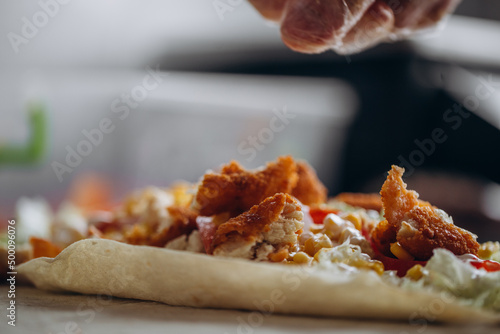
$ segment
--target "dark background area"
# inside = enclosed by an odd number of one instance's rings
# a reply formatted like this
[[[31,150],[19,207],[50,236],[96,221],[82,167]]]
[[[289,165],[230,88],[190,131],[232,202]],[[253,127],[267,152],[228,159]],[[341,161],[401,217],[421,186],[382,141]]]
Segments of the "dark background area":
[[[484,215],[480,207],[481,186],[490,182],[500,183],[500,159],[498,155],[500,144],[500,130],[462,106],[463,114],[468,117],[455,122],[445,121],[443,117],[447,110],[462,104],[442,88],[436,87],[424,73],[430,68],[445,67],[449,64],[433,63],[416,55],[408,45],[402,43],[397,46],[382,46],[358,56],[351,56],[348,64],[343,57],[328,55],[310,56],[294,55],[296,60],[261,61],[225,67],[214,67],[206,70],[228,73],[340,78],[351,84],[359,94],[361,105],[355,120],[349,132],[338,186],[328,185],[330,194],[345,192],[378,192],[392,164],[404,165],[411,175],[405,179],[424,199],[445,210],[453,216],[456,224],[472,231],[481,236],[480,240],[500,239],[500,223]],[[425,155],[423,160],[413,171],[402,163],[401,156],[408,161],[415,150],[423,151],[415,144],[415,140],[422,142],[432,139],[432,130],[442,128],[447,139],[443,142],[427,146],[433,153]]]

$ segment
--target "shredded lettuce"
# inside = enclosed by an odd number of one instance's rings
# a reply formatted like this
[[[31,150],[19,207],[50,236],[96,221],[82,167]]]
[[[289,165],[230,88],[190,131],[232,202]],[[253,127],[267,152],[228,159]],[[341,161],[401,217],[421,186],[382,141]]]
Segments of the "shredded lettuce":
[[[417,286],[427,286],[439,291],[444,291],[449,293],[454,296],[459,298],[471,305],[495,311],[500,311],[500,272],[488,272],[482,269],[478,269],[456,257],[453,253],[444,249],[436,249],[433,256],[428,262],[424,268],[424,277],[417,282],[411,283],[408,279],[404,285],[410,288]]]
[[[500,242],[494,242],[490,241],[481,245],[479,257],[486,260],[492,260],[498,262],[500,262]]]
[[[318,261],[320,267],[325,269],[334,266],[341,268],[348,271],[356,271],[359,269],[365,269],[372,270],[379,274],[383,274],[383,265],[378,261],[372,260],[368,254],[362,252],[361,246],[350,244],[350,239],[348,239],[340,245],[332,248],[322,248],[315,257]]]
[[[492,260],[498,262],[500,262],[500,251],[499,251],[495,253],[489,258]]]

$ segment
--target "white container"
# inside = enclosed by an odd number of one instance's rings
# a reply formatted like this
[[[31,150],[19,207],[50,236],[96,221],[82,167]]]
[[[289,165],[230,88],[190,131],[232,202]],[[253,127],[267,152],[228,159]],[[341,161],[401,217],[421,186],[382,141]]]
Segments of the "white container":
[[[207,169],[213,169],[232,159],[240,161],[245,167],[254,168],[283,154],[291,154],[297,158],[305,159],[315,166],[322,180],[330,185],[335,182],[345,136],[357,107],[357,99],[352,89],[341,81],[330,79],[189,73],[181,72],[161,73],[149,69],[133,72],[96,71],[48,73],[27,73],[21,84],[29,95],[46,106],[50,122],[49,150],[43,162],[35,166],[2,168],[0,175],[0,206],[9,213],[9,209],[20,196],[45,196],[54,204],[63,198],[71,181],[78,175],[95,170],[109,178],[114,186],[117,199],[134,188],[150,185],[166,186],[179,179],[196,182]]]

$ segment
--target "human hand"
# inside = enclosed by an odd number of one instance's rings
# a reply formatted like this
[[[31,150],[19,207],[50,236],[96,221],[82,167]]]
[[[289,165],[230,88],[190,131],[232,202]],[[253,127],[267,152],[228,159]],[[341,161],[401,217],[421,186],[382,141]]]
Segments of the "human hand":
[[[282,39],[287,46],[296,51],[307,53],[318,53],[331,49],[340,54],[349,54],[358,52],[382,41],[399,39],[409,35],[416,30],[433,26],[437,23],[447,14],[453,11],[461,0],[428,0],[424,1],[408,0],[249,0],[258,11],[266,18],[280,23]]]

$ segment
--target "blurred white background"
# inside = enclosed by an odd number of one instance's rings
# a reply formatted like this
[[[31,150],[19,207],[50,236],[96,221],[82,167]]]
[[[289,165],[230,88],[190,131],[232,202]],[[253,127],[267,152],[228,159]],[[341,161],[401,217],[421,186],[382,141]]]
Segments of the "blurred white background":
[[[279,42],[277,30],[268,28],[248,4],[243,2],[221,20],[210,1],[199,0],[185,1],[161,1],[157,0],[141,1],[96,1],[73,0],[64,5],[51,0],[35,1],[3,1],[0,5],[0,58],[0,99],[3,103],[0,134],[8,138],[16,138],[25,136],[25,121],[20,112],[26,108],[26,98],[35,97],[43,91],[43,87],[36,87],[36,81],[41,78],[36,73],[41,69],[50,71],[83,70],[89,69],[100,70],[142,69],[156,60],[172,54],[207,53],[228,49],[238,49],[245,45],[249,47],[253,43]],[[23,37],[23,31],[31,32],[25,19],[34,24],[33,17],[41,17],[36,13],[47,12],[41,2],[54,9],[53,2],[59,6],[46,24],[39,28],[32,38],[13,43],[9,39],[9,34],[13,33]],[[74,115],[74,117],[85,117],[85,115]]]
[[[29,136],[27,105],[32,102],[42,104],[48,115],[49,132],[47,154],[37,164],[0,166],[0,204],[8,214],[19,196],[45,196],[55,205],[65,196],[68,187],[75,177],[89,171],[95,171],[110,179],[118,197],[134,188],[150,184],[165,186],[180,178],[194,183],[208,168],[214,168],[231,159],[238,159],[248,167],[255,167],[282,154],[292,154],[298,158],[304,158],[317,166],[325,182],[331,181],[336,169],[346,129],[353,117],[357,106],[356,96],[348,85],[333,79],[302,79],[231,75],[214,75],[172,71],[157,72],[159,64],[168,68],[170,59],[183,63],[190,57],[194,63],[227,63],[248,51],[247,57],[259,49],[274,49],[288,51],[282,45],[276,27],[263,21],[246,1],[234,2],[233,10],[221,17],[210,1],[111,1],[107,2],[75,0],[62,4],[54,0],[2,2],[0,34],[6,37],[1,40],[0,77],[0,99],[3,103],[0,127],[0,144],[24,144]],[[66,160],[70,151],[77,151],[81,142],[88,139],[81,131],[93,132],[104,118],[111,120],[113,131],[92,147],[89,156],[71,157],[77,166],[69,166]],[[258,135],[283,108],[294,118],[266,143],[249,144],[247,138]],[[148,91],[145,100],[130,102],[135,105],[129,108],[122,99],[144,85],[144,80],[155,87]],[[124,115],[119,108],[129,109]]]
[[[478,75],[490,75],[500,83],[500,24],[492,19],[499,19],[500,9],[497,1],[464,1],[457,12],[489,19],[454,17],[434,33],[416,37],[412,42],[386,45],[355,57],[355,61],[329,53],[319,56],[307,56],[294,53],[283,46],[276,26],[263,20],[246,1],[232,1],[221,19],[211,0],[168,1],[154,0],[58,0],[0,2],[0,99],[2,106],[0,117],[0,145],[22,145],[29,139],[28,106],[32,101],[45,107],[48,118],[48,146],[42,160],[32,164],[0,165],[0,217],[10,215],[18,196],[45,196],[55,205],[64,197],[73,178],[88,171],[97,171],[112,181],[118,198],[126,191],[148,184],[165,185],[180,178],[196,181],[203,171],[235,157],[248,167],[254,167],[283,153],[290,153],[310,161],[331,189],[356,189],[357,167],[375,171],[380,179],[393,157],[387,151],[382,134],[396,133],[369,128],[382,126],[364,114],[369,132],[352,132],[350,141],[358,137],[366,151],[355,151],[344,166],[346,132],[361,110],[372,108],[383,112],[392,104],[398,114],[423,100],[420,95],[410,96],[399,104],[397,100],[408,86],[396,81],[410,79],[424,86],[438,87],[461,101],[475,89]],[[68,153],[67,146],[75,149],[84,138],[82,131],[95,129],[104,118],[109,118],[116,127],[88,156],[60,181],[52,165],[54,161],[63,163]],[[297,117],[260,150],[252,161],[246,161],[248,154],[242,152],[240,145],[266,128],[275,114],[273,110],[284,108]],[[161,68],[161,85],[147,92],[147,97],[130,110],[130,116],[121,121],[116,108],[125,106],[123,99],[141,86],[158,64]],[[482,104],[476,115],[498,128],[500,89]],[[375,77],[381,67],[398,63],[400,54],[404,56],[404,71],[396,66],[387,72],[400,73],[401,79]],[[261,69],[241,71],[264,75],[232,74],[228,67],[262,63]],[[402,138],[393,142],[396,156],[400,154]],[[369,99],[378,94],[387,104],[378,104]],[[422,60],[416,66],[405,59],[414,59],[417,54]],[[408,132],[410,149],[415,135]],[[454,66],[443,68],[442,63],[460,66],[458,72]],[[393,92],[395,96],[383,97],[381,92]],[[426,66],[429,61],[439,65]],[[273,70],[279,65],[287,68]]]

